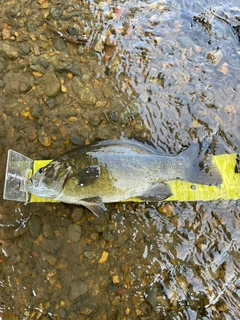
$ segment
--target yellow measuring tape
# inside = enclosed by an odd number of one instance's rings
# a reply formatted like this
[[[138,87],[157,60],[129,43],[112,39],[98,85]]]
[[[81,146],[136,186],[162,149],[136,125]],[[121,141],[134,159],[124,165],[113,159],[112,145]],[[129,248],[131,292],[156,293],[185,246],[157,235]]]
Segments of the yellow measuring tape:
[[[168,184],[170,187],[173,195],[166,200],[171,201],[177,200],[180,201],[207,201],[220,199],[229,200],[231,199],[234,200],[240,199],[240,173],[235,173],[235,169],[237,162],[237,154],[222,154],[224,155],[213,156],[213,162],[219,169],[221,173],[223,179],[223,183],[219,187],[196,184],[179,180],[170,181]],[[52,160],[35,160],[33,168],[33,174],[40,168],[45,166]],[[41,198],[31,195],[30,202],[54,202],[56,201]]]

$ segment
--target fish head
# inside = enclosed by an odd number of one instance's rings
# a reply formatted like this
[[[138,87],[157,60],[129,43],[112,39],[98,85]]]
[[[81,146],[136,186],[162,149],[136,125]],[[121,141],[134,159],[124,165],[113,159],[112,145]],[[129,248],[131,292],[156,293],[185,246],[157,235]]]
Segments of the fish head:
[[[65,163],[63,163],[56,161],[51,161],[48,165],[44,167],[39,169],[32,177],[28,179],[27,184],[27,191],[35,195],[43,198],[54,199],[60,194],[63,189],[66,180],[72,168]]]

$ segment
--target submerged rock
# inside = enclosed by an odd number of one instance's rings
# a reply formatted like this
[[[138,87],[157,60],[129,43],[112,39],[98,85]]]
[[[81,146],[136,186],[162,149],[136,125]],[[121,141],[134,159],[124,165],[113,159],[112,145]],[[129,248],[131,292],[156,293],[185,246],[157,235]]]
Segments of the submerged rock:
[[[75,300],[78,296],[82,295],[88,291],[88,284],[84,281],[80,279],[76,280],[75,280],[70,283],[70,287],[69,298],[71,301]]]
[[[81,229],[80,225],[74,224],[70,224],[68,228],[68,237],[70,241],[75,243],[79,241],[81,237]]]
[[[18,58],[19,54],[18,50],[13,46],[10,45],[6,43],[0,43],[0,55],[5,55],[7,58],[12,59],[16,59]]]
[[[60,91],[61,87],[60,83],[57,77],[53,71],[49,71],[43,76],[41,80],[42,80],[43,89],[45,94],[49,97],[53,97],[57,95]]]
[[[78,97],[81,101],[88,105],[92,104],[93,105],[95,104],[97,100],[91,87],[92,86],[86,86],[86,84],[83,85],[79,78],[78,77],[74,77],[72,80],[72,88],[74,92]]]

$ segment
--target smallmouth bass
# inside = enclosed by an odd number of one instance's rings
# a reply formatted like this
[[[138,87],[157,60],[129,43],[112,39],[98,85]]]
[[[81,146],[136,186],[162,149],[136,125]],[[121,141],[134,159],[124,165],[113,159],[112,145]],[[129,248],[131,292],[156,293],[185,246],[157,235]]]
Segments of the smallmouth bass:
[[[76,148],[62,155],[44,167],[39,169],[27,182],[27,191],[39,197],[85,206],[98,216],[106,210],[104,203],[121,202],[130,201],[135,198],[138,201],[150,201],[157,202],[166,199],[172,195],[171,190],[167,183],[172,180],[180,179],[186,181],[199,184],[212,185],[221,184],[222,178],[217,167],[212,164],[211,159],[204,162],[204,155],[202,155],[200,145],[194,144],[178,155],[167,155],[154,148],[139,142],[132,140],[123,139],[121,140],[110,140],[91,145]]]

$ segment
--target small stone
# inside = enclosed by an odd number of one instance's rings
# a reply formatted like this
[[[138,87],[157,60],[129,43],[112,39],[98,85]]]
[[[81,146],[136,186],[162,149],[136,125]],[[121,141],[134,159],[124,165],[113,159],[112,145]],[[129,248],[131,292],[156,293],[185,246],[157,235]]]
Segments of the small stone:
[[[73,144],[78,145],[82,145],[82,141],[78,134],[79,133],[73,132],[70,136],[70,140]]]
[[[34,71],[32,72],[35,77],[42,77],[43,75],[43,74],[37,71]]]
[[[23,93],[25,93],[31,89],[31,85],[26,83],[20,83],[19,87],[19,91]]]
[[[112,305],[115,306],[119,306],[121,298],[120,296],[115,296],[113,300],[112,301]]]
[[[112,281],[115,285],[116,284],[120,283],[120,279],[119,279],[118,275],[116,275],[112,277]]]
[[[29,221],[29,231],[30,235],[34,238],[38,238],[42,232],[42,225],[41,220],[38,216],[34,215],[32,215],[31,219]]]
[[[46,103],[49,108],[49,109],[53,109],[56,105],[56,104],[54,99],[48,99],[47,98]]]
[[[2,36],[3,40],[8,39],[11,37],[11,30],[7,29],[3,29],[2,34]]]
[[[70,289],[69,298],[71,301],[75,300],[78,296],[82,295],[88,291],[88,285],[85,281],[78,279],[79,280],[75,280],[70,283]]]
[[[77,53],[79,56],[83,55],[85,51],[84,47],[83,46],[79,46]]]
[[[102,108],[106,106],[108,102],[106,101],[108,100],[100,100],[96,102],[95,107],[96,108]]]
[[[91,314],[93,311],[93,309],[87,307],[83,307],[80,309],[80,313],[84,315],[88,315],[87,316]]]
[[[87,74],[83,74],[81,78],[82,81],[86,83],[88,83],[90,79],[90,76]]]
[[[59,19],[62,14],[62,10],[64,10],[60,7],[53,7],[51,10],[51,15],[54,20],[59,20]]]
[[[60,319],[64,319],[62,320],[68,319],[68,312],[65,308],[61,307],[59,310],[59,313]]]
[[[29,53],[31,49],[30,45],[27,43],[23,43],[22,46],[22,52],[25,54],[29,54]]]
[[[157,293],[157,287],[149,287],[146,292],[145,298],[147,302],[151,305],[154,310],[156,309],[157,303],[156,297]]]
[[[51,72],[48,72],[41,78],[44,92],[48,97],[53,97],[57,95],[60,91],[61,87],[61,85],[57,77],[54,72],[50,71]]]
[[[101,257],[98,262],[99,263],[101,264],[102,263],[106,262],[108,258],[109,253],[105,251],[103,251]]]
[[[55,265],[55,264],[57,260],[55,257],[47,253],[44,253],[43,258],[51,265]]]
[[[44,111],[41,105],[36,104],[36,105],[33,106],[30,111],[32,115],[33,116],[37,118],[41,117],[43,115]]]
[[[33,129],[30,131],[29,131],[27,135],[29,140],[33,141],[33,140],[37,139],[37,135],[35,130]]]
[[[79,241],[81,237],[81,229],[80,225],[74,224],[70,224],[68,227],[68,231],[67,229],[68,234],[68,238],[70,241],[75,243]]]
[[[91,261],[94,260],[95,260],[95,259],[97,255],[98,254],[94,251],[86,251],[85,250],[84,255],[87,259]]]
[[[77,121],[78,118],[75,116],[73,116],[69,118],[70,123],[71,122],[73,122]]]
[[[45,135],[47,134],[44,133],[40,133],[39,137],[39,141],[42,145],[46,147],[50,147],[51,145],[51,138]]]
[[[66,44],[63,38],[59,37],[53,39],[53,44],[56,50],[59,51],[65,51],[66,49]]]
[[[28,32],[34,32],[36,29],[36,23],[32,21],[29,21],[27,24],[27,28]]]
[[[10,45],[6,43],[0,43],[0,55],[3,54],[9,58],[12,59],[17,59],[19,55],[18,51],[15,47]]]
[[[43,227],[43,234],[45,238],[49,239],[53,239],[54,237],[54,233],[52,228],[51,225],[47,224],[44,224]]]
[[[88,105],[89,104],[95,104],[97,101],[92,89],[93,88],[87,87],[81,83],[80,79],[78,77],[74,77],[72,81],[72,88],[75,94],[78,96],[81,101]]]
[[[40,59],[39,62],[40,66],[41,66],[45,69],[47,69],[48,68],[50,64],[48,60],[43,58],[44,59]]]
[[[128,306],[125,310],[125,314],[128,315],[130,314],[130,308]]]
[[[93,47],[93,50],[98,52],[102,52],[104,50],[104,46],[103,39],[101,39],[97,40],[97,41]],[[105,39],[104,40],[105,42]]]

